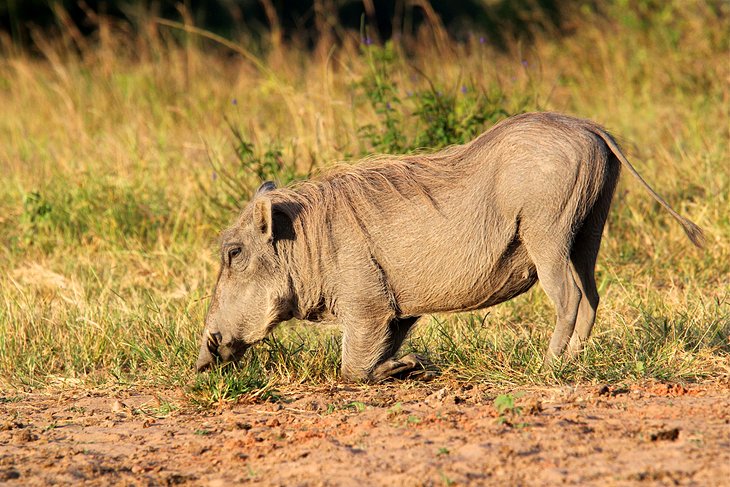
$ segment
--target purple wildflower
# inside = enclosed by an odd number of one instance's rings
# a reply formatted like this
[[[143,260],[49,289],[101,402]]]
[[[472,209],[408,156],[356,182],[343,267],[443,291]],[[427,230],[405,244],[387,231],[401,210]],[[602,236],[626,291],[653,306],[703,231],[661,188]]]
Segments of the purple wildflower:
[[[479,43],[481,44],[485,44],[486,42],[486,38],[482,36],[479,39]]]
[[[366,46],[370,46],[373,42],[371,38],[368,36],[367,36],[362,39],[362,43],[366,45]]]
[[[526,60],[522,60],[521,64],[522,64],[523,67],[527,68],[528,66],[528,62]]]
[[[237,105],[237,99],[235,98],[233,98],[231,102],[233,106],[234,105]]]
[[[464,84],[461,88],[461,92],[462,94],[466,94],[468,91],[468,89]]]

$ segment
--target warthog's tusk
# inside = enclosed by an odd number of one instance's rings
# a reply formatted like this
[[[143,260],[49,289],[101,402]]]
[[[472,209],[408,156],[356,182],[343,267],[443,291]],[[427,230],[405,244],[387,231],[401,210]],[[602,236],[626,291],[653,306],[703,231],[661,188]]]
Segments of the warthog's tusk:
[[[219,332],[213,333],[208,330],[206,333],[206,339],[208,348],[211,352],[216,351],[222,340],[222,336]]]

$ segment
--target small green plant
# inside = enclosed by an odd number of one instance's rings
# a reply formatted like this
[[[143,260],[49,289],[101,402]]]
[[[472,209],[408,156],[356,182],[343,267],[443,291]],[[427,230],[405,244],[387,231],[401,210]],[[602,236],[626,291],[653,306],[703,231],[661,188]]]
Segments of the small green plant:
[[[155,406],[142,405],[141,407],[135,410],[135,413],[139,413],[159,419],[165,418],[178,409],[178,406],[168,401],[162,401],[158,399],[158,404]]]
[[[413,425],[417,424],[421,422],[421,419],[417,416],[413,415],[409,415],[407,418],[407,423]]]
[[[350,403],[345,407],[353,409],[357,412],[362,412],[366,409],[366,405],[363,402],[355,401]]]
[[[445,447],[440,447],[442,448],[439,448],[436,455],[439,456],[445,456],[450,454],[450,450],[449,449]]]
[[[455,484],[454,480],[448,477],[446,473],[442,471],[439,471],[439,474],[445,486],[450,486]]]
[[[508,426],[514,426],[519,428],[527,426],[527,423],[518,421],[522,416],[522,407],[516,406],[515,401],[516,397],[511,394],[501,394],[496,397],[493,403],[494,407],[497,412],[498,416],[497,420],[498,424],[504,424]]]
[[[387,414],[392,417],[397,416],[403,413],[402,403],[400,402],[396,402],[392,407],[388,409]]]
[[[493,404],[501,419],[505,414],[510,414],[515,411],[515,405],[514,396],[510,394],[501,394],[496,397]]]

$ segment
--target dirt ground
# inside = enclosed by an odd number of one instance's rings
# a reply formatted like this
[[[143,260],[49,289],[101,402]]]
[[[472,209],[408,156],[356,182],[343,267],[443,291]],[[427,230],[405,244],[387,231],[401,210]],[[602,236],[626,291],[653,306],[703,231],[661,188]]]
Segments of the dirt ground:
[[[170,410],[168,402],[181,400],[176,391],[135,391],[113,392],[67,390],[52,394],[0,395],[0,484],[17,485],[76,484],[99,485],[227,485],[246,482],[268,485],[543,485],[728,485],[730,474],[730,384],[689,386],[646,384],[621,388],[588,386],[513,390],[514,408],[504,396],[500,415],[494,403],[496,392],[478,387],[403,382],[370,387],[336,386],[289,391],[277,402],[242,403],[206,410],[187,408]]]

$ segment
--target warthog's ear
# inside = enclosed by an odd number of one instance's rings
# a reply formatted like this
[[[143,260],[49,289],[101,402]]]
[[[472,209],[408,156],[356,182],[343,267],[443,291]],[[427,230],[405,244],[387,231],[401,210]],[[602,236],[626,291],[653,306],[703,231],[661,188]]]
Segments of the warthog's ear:
[[[265,181],[265,182],[261,184],[261,185],[256,192],[254,197],[256,197],[264,194],[277,188],[274,182],[270,181]]]
[[[258,198],[254,200],[253,222],[255,227],[266,240],[271,240],[273,232],[272,215],[272,204],[270,198],[266,197]]]

